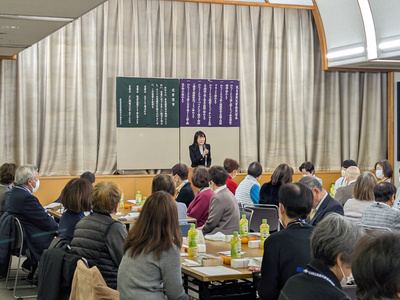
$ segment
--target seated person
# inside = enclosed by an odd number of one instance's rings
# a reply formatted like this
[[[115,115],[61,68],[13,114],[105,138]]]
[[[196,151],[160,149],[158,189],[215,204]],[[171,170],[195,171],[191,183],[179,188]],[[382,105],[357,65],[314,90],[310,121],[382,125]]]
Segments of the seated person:
[[[239,163],[235,160],[228,158],[227,157],[224,161],[223,165],[228,174],[228,178],[226,182],[227,188],[235,195],[238,185],[234,180],[233,182],[233,178],[235,178],[237,174],[239,166]]]
[[[313,206],[313,195],[310,189],[299,183],[289,183],[281,186],[279,193],[279,201],[280,221],[286,229],[275,233],[269,236],[265,242],[264,247],[264,251],[261,269],[261,279],[259,283],[258,290],[261,299],[278,299],[280,291],[288,279],[297,273],[297,267],[305,268],[310,261],[310,236],[314,227],[305,223],[306,218],[310,212]]]
[[[124,253],[118,272],[118,288],[121,300],[140,299],[180,299],[185,300],[190,298],[186,295],[181,282],[181,260],[180,251],[182,236],[178,223],[177,209],[173,197],[165,191],[160,191],[152,194],[145,203],[142,211],[135,226],[130,230],[123,247]]]
[[[344,215],[349,218],[355,222],[362,222],[362,215],[366,207],[371,206],[374,202],[375,198],[373,190],[377,183],[375,176],[370,172],[363,172],[356,181],[354,188],[353,194],[353,198],[349,199],[345,204],[343,208],[344,210]]]
[[[238,202],[244,205],[248,205],[252,206],[259,203],[260,185],[259,180],[262,174],[262,167],[260,163],[256,162],[252,162],[248,168],[248,174],[243,181],[241,181],[236,191],[235,196]]]
[[[357,167],[357,163],[353,160],[349,159],[348,160],[344,160],[341,165],[341,177],[337,179],[334,186],[335,190],[335,194],[341,186],[342,187],[347,186],[345,178],[347,168],[348,168],[352,166]],[[335,198],[336,200],[336,197]]]
[[[378,161],[375,165],[375,169],[376,177],[378,178],[378,182],[392,182],[393,170],[392,166],[391,165],[387,159],[382,159],[384,160]]]
[[[172,173],[174,181],[177,186],[176,188],[177,192],[176,201],[179,202],[183,203],[188,207],[190,206],[189,205],[193,200],[195,196],[192,188],[190,183],[188,179],[188,175],[189,171],[188,167],[184,164],[179,163],[172,167]]]
[[[189,206],[187,212],[187,216],[197,219],[197,226],[200,227],[204,225],[208,218],[210,201],[214,194],[213,190],[209,186],[209,171],[204,167],[200,166],[195,168],[193,173],[192,180],[194,186],[200,189],[194,199]]]
[[[311,260],[306,269],[299,268],[298,271],[302,273],[293,276],[287,281],[280,294],[279,300],[310,300],[335,299],[339,300],[350,299],[343,290],[341,286],[348,282],[351,274],[351,263],[352,255],[355,245],[360,239],[364,233],[363,229],[355,223],[336,213],[332,213],[325,217],[315,228],[311,236]]]
[[[381,182],[376,185],[373,190],[375,198],[375,202],[371,205],[365,208],[362,215],[362,223],[366,225],[387,227],[393,231],[400,231],[400,210],[392,208],[395,202],[396,187],[392,183],[388,182]]]
[[[335,195],[335,200],[339,201],[343,206],[347,201],[349,199],[353,198],[353,194],[356,181],[360,175],[360,171],[358,167],[354,166],[351,166],[346,169],[345,174],[345,183],[347,184],[337,189]]]
[[[37,167],[33,165],[23,165],[15,170],[15,185],[10,192],[5,194],[4,201],[4,208],[7,212],[20,220],[21,224],[24,229],[26,244],[29,250],[28,261],[22,266],[30,271],[28,279],[33,280],[33,276],[37,266],[37,263],[40,259],[43,251],[47,249],[54,238],[58,229],[58,225],[55,221],[46,211],[35,196],[33,194],[38,190],[40,183]]]
[[[95,177],[94,173],[90,172],[91,171],[87,171],[82,174],[81,174],[80,178],[85,179],[86,179],[94,186],[95,181]],[[62,203],[62,195],[58,196],[60,197],[53,203]]]
[[[303,177],[306,176],[311,176],[315,178],[320,182],[320,183],[322,187],[322,179],[318,178],[315,174],[315,171],[314,166],[311,161],[308,161],[304,162],[300,165],[299,170],[302,173]]]
[[[65,210],[61,217],[59,224],[58,236],[63,239],[70,241],[72,240],[76,224],[84,217],[85,217],[84,212],[91,210],[91,200],[92,184],[88,180],[79,178],[74,178],[69,181],[62,191],[61,196],[63,205]]]
[[[278,194],[280,187],[284,184],[288,183],[292,183],[292,177],[294,172],[293,168],[286,164],[280,164],[274,171],[271,177],[271,181],[263,184],[260,191],[260,197],[259,204],[272,204],[278,206],[279,202],[278,198]]]
[[[228,175],[226,171],[220,166],[214,166],[209,169],[210,181],[210,186],[216,194],[211,198],[209,212],[209,216],[202,230],[204,234],[213,234],[221,231],[224,234],[231,234],[235,231],[239,231],[239,218],[240,220],[239,209],[235,197],[226,187],[226,182]]]
[[[105,281],[110,288],[117,289],[117,276],[118,270],[123,254],[123,243],[127,235],[126,227],[120,222],[116,220],[112,217],[118,210],[122,192],[120,188],[116,183],[110,182],[101,182],[96,184],[92,191],[92,202],[93,214],[86,217],[79,221],[76,225],[73,238],[71,242],[72,253],[79,255],[87,259],[90,268],[97,265]]]
[[[3,201],[2,201],[5,194],[6,193],[10,191],[14,185],[15,173],[16,168],[17,170],[17,165],[13,163],[4,163],[4,164],[0,166],[0,204],[1,202],[0,209],[0,217],[4,211],[4,206]]]
[[[362,238],[356,246],[353,254],[352,273],[357,287],[356,291],[357,299],[362,300],[371,300],[400,299],[400,261],[398,253],[400,252],[400,234],[388,232],[387,233],[377,232],[375,233],[370,233]]]
[[[171,176],[164,174],[158,174],[153,178],[152,185],[152,194],[158,191],[165,191],[174,196],[176,191],[174,182]],[[187,208],[185,204],[180,202],[176,202],[178,211],[178,217],[180,220],[183,219],[187,219]]]
[[[299,183],[303,184],[309,188],[313,193],[314,197],[314,201],[313,208],[310,215],[306,221],[309,225],[315,226],[328,214],[334,212],[339,213],[337,214],[343,215],[343,208],[341,204],[330,196],[323,188],[320,182],[315,177],[311,176],[303,176],[299,181]]]

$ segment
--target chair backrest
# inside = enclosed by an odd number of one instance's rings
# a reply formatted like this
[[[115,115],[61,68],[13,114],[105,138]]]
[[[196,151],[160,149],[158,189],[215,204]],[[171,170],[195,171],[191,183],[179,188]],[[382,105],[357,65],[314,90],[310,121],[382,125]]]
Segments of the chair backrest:
[[[16,250],[17,248],[19,252],[18,255],[21,256],[22,256],[24,251],[24,231],[21,223],[17,217],[14,217],[16,228],[15,240],[15,244]]]
[[[262,219],[267,219],[267,223],[269,224],[271,232],[278,231],[280,230],[279,221],[278,207],[275,205],[259,205],[252,207],[247,207],[252,210],[253,210],[253,213],[249,227],[250,231],[259,232],[259,229],[262,222]]]
[[[246,216],[247,221],[248,219],[249,224],[251,224],[251,222],[253,214],[253,210],[247,207],[242,207],[244,208],[240,208],[240,220],[243,214],[247,215]]]
[[[179,224],[180,230],[181,228],[182,236],[182,237],[186,237],[188,236],[188,232],[191,227],[191,224],[187,223],[185,224]]]

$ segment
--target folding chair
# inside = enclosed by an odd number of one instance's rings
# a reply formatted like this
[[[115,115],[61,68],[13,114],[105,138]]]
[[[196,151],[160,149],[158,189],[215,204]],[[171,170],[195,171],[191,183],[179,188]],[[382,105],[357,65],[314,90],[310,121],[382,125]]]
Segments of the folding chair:
[[[270,232],[280,231],[280,224],[279,220],[278,207],[275,205],[267,204],[261,205],[263,204],[259,204],[254,206],[248,206],[245,208],[253,210],[251,221],[249,227],[250,231],[258,232],[263,219],[267,219],[267,222],[270,227]]]
[[[16,243],[17,249],[19,249],[18,253],[14,254],[10,257],[10,261],[6,279],[5,286],[10,289],[13,289],[13,297],[17,299],[29,298],[33,298],[37,297],[37,294],[31,295],[22,295],[18,296],[16,295],[17,289],[33,288],[37,287],[33,285],[17,285],[19,272],[22,271],[21,266],[21,260],[27,256],[24,253],[24,232],[21,224],[18,218],[14,217],[16,229]],[[14,287],[8,287],[8,282],[11,269],[12,261],[12,257],[15,256],[18,258],[18,262],[16,272],[14,283]]]
[[[243,214],[246,215],[246,219],[248,220],[249,224],[251,224],[251,222],[253,214],[253,210],[247,207],[242,207],[244,208],[240,208],[240,216],[239,218],[240,220]]]
[[[188,232],[192,223],[196,224],[195,225],[196,228],[197,226],[197,220],[193,219],[179,219],[179,224],[182,234],[183,237],[187,237],[188,236]]]

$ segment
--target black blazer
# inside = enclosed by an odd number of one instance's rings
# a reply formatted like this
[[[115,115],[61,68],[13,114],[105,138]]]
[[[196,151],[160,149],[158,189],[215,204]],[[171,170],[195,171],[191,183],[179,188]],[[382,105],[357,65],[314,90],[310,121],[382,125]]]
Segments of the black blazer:
[[[343,216],[344,212],[342,204],[330,196],[329,192],[327,196],[317,211],[312,219],[307,218],[307,223],[313,226],[316,226],[318,222],[320,222],[327,214],[335,212]]]
[[[211,155],[210,144],[205,144],[206,149],[210,150],[209,151],[208,155],[204,157],[202,156],[202,152],[201,154],[199,148],[196,144],[195,146],[191,145],[189,147],[191,163],[191,167],[196,167],[200,165],[204,165],[207,167],[211,166],[212,158],[211,160]]]
[[[190,182],[187,182],[181,189],[178,193],[176,199],[177,202],[181,202],[185,204],[188,207],[190,203],[191,203],[195,196],[192,188]]]
[[[263,184],[260,190],[259,203],[262,204],[271,204],[279,206],[278,194],[281,184],[279,183],[276,185],[272,185],[271,181]]]
[[[314,227],[307,224],[294,223],[285,229],[278,232],[274,233],[265,241],[263,258],[261,270],[261,279],[259,283],[258,288],[260,299],[268,300],[277,299],[281,290],[289,278],[297,274],[297,267],[305,268],[310,261],[310,236]]]
[[[19,219],[24,229],[25,237],[28,249],[31,250],[32,258],[39,261],[43,251],[48,248],[56,233],[58,226],[54,219],[47,213],[36,197],[27,191],[15,186],[9,195],[9,198],[5,198],[5,210]]]

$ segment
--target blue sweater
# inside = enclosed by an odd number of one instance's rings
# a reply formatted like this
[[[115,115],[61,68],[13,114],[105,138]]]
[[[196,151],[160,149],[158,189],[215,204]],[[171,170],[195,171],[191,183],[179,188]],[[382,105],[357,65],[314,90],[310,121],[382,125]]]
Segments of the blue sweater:
[[[84,215],[81,211],[80,213],[73,212],[66,210],[63,214],[60,220],[59,225],[58,234],[59,232],[59,237],[66,239],[70,241],[72,240],[76,224],[84,217]]]

